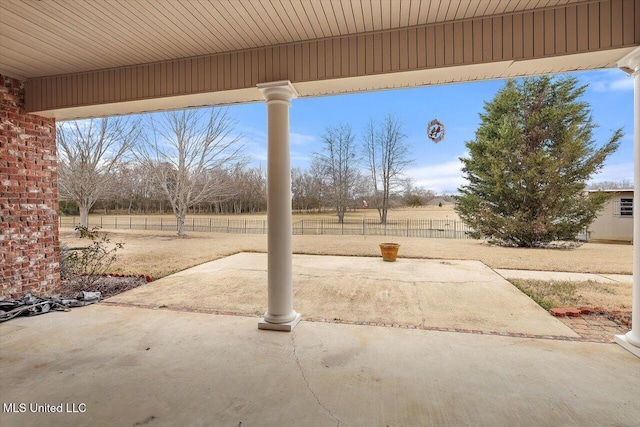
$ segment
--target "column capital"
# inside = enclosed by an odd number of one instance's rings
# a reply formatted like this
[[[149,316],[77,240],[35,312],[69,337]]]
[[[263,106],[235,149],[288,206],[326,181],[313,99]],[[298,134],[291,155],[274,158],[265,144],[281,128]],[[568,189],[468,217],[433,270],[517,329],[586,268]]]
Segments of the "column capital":
[[[617,62],[617,66],[628,74],[635,77],[640,75],[640,47],[638,47],[626,55]]]
[[[267,103],[274,101],[279,102],[284,102],[289,103],[290,100],[298,97],[298,93],[289,80],[284,81],[278,81],[258,84],[257,87],[264,97]]]

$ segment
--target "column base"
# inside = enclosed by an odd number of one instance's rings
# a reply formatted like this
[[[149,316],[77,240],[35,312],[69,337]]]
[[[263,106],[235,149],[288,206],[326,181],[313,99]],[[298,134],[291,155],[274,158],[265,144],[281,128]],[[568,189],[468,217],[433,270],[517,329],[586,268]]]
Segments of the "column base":
[[[259,321],[258,325],[258,329],[263,330],[271,330],[278,331],[291,332],[300,321],[301,319],[301,314],[297,312],[295,317],[292,321],[284,323],[271,323],[263,319]]]
[[[633,354],[637,357],[640,358],[640,347],[637,347],[629,342],[626,337],[625,335],[615,335],[614,337],[614,341],[619,345]]]

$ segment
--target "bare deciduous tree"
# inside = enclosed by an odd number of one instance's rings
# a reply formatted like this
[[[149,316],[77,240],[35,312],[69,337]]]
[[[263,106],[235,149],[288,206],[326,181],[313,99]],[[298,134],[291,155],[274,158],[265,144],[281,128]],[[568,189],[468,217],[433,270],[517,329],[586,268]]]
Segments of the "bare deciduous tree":
[[[316,159],[312,159],[311,165],[309,170],[305,172],[306,177],[307,191],[306,195],[310,200],[311,204],[315,206],[318,213],[324,212],[326,203],[328,198],[327,195],[328,192],[326,186],[323,168],[320,162]]]
[[[138,164],[133,162],[120,165],[113,173],[113,181],[117,189],[110,200],[102,201],[107,202],[115,203],[126,209],[128,214],[136,213],[142,213],[142,207],[144,203],[148,204],[150,200],[157,196],[158,192],[155,189],[153,184],[147,177],[142,167]],[[105,203],[105,215],[106,211],[107,206]]]
[[[308,212],[314,209],[319,211],[321,206],[324,193],[324,188],[323,177],[320,172],[321,168],[317,160],[313,159],[310,170],[305,170],[298,168],[292,168],[292,191],[293,199],[292,201],[293,209],[300,212]]]
[[[292,202],[292,207],[294,211],[305,211],[309,208],[309,204],[307,196],[306,176],[308,173],[302,169],[293,167],[291,170],[291,180]]]
[[[417,207],[426,205],[431,199],[435,198],[435,194],[432,190],[428,190],[423,187],[415,186],[412,179],[408,177],[403,180],[403,187],[402,202],[404,206]]]
[[[587,187],[591,190],[605,190],[628,189],[632,189],[634,186],[633,181],[629,179],[624,179],[620,181],[604,181],[592,183]]]
[[[148,129],[134,151],[136,158],[146,169],[150,177],[162,189],[170,203],[177,220],[177,232],[179,236],[186,236],[184,225],[188,209],[197,204],[213,200],[220,202],[233,197],[232,170],[244,160],[240,153],[242,137],[234,133],[235,122],[229,118],[226,109],[212,108],[210,109],[192,109],[151,115],[148,119]]]
[[[390,200],[390,194],[402,184],[402,174],[404,170],[412,161],[409,157],[409,150],[400,120],[390,113],[378,127],[371,119],[365,130],[363,138],[364,153],[370,175],[374,198],[373,202],[378,211],[381,223],[386,223]]]
[[[122,160],[138,136],[138,121],[123,117],[64,122],[59,123],[57,127],[57,141],[59,158],[58,167],[58,183],[61,198],[77,202],[80,212],[80,226],[88,227],[88,214],[96,201],[106,196],[111,190],[111,173]]]
[[[358,175],[358,171],[356,167],[356,159],[355,136],[352,131],[350,126],[346,124],[339,125],[327,128],[322,136],[323,144],[322,152],[314,154],[315,159],[318,161],[324,173],[330,197],[336,210],[339,223],[343,222],[345,214],[353,199],[353,193]]]

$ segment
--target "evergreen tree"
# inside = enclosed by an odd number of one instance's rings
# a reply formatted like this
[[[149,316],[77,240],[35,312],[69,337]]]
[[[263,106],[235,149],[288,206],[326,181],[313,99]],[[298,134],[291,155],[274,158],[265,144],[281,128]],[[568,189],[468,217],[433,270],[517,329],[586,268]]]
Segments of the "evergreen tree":
[[[622,133],[620,129],[616,130],[608,142],[598,149],[593,139],[594,125],[588,103],[580,100],[587,86],[577,86],[577,79],[542,77],[508,81],[491,102],[485,103],[484,112],[480,114],[481,122],[473,141],[466,142],[469,153],[468,158],[462,158],[464,175],[469,182],[459,189],[456,211],[475,231],[475,237],[486,237],[499,244],[523,247],[543,246],[553,241],[572,240],[591,223],[608,198],[605,193],[585,194],[586,182],[595,173],[601,169],[606,158],[618,148]]]

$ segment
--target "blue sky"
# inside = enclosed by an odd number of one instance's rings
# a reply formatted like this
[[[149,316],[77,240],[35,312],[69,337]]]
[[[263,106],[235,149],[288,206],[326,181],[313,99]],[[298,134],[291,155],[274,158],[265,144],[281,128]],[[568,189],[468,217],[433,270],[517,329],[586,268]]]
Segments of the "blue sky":
[[[466,154],[465,141],[472,140],[479,123],[479,116],[485,101],[490,101],[504,84],[504,80],[489,81],[374,92],[293,100],[290,112],[291,134],[291,155],[292,167],[309,168],[313,152],[321,150],[321,136],[327,126],[345,122],[350,123],[358,137],[370,118],[382,119],[390,112],[401,118],[415,162],[406,170],[406,175],[412,177],[415,184],[439,192],[454,192],[463,182],[458,158]],[[593,182],[633,179],[633,80],[618,69],[573,73],[582,84],[589,84],[584,100],[590,103],[594,120],[599,126],[595,133],[596,145],[601,146],[611,135],[613,130],[622,127],[625,136],[618,151],[609,158],[601,173],[593,178]],[[266,167],[266,107],[264,103],[231,106],[229,112],[238,122],[238,128],[246,135],[247,151],[252,155],[252,165]],[[446,138],[437,145],[426,137],[426,124],[435,117],[446,125]]]

